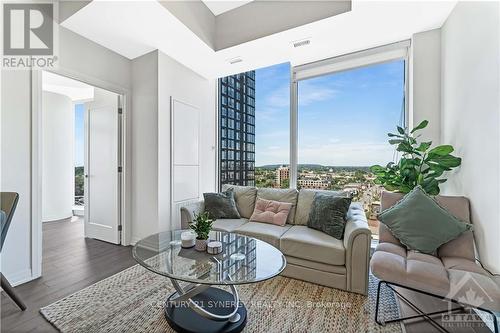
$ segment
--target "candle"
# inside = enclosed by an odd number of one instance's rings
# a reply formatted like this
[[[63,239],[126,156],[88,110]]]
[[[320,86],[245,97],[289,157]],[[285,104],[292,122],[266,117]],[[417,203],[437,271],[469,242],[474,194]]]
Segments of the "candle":
[[[222,242],[216,241],[212,241],[207,244],[207,252],[210,254],[218,254],[222,252]]]
[[[181,233],[181,246],[184,248],[189,248],[194,246],[195,244],[195,240],[196,236],[193,232],[189,231],[187,231]]]

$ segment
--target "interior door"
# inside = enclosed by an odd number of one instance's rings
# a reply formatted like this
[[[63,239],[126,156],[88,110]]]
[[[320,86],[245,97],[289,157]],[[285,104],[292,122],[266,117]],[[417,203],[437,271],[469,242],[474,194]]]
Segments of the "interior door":
[[[171,211],[171,218],[173,228],[180,228],[180,206],[190,201],[199,199],[199,170],[200,166],[199,159],[200,123],[200,116],[198,108],[175,99],[171,97],[171,163],[172,177],[171,196],[172,200]]]
[[[93,238],[120,245],[120,184],[121,170],[119,170],[120,162],[120,134],[119,95],[100,89],[95,89],[94,100],[86,104],[86,133],[85,144],[86,148],[84,165],[85,173],[85,212],[84,220],[86,237]]]

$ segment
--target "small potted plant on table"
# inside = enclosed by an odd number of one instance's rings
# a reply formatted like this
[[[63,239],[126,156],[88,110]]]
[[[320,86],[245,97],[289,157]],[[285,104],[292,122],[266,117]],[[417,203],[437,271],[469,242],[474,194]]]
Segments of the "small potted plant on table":
[[[211,231],[213,221],[210,217],[210,215],[207,211],[199,214],[195,214],[194,222],[189,226],[197,235],[195,243],[195,250],[200,251],[206,251],[209,236],[209,232]]]

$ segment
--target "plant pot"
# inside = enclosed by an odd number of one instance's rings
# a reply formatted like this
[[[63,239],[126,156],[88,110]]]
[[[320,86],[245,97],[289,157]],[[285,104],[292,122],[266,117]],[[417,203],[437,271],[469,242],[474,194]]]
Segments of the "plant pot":
[[[206,251],[208,240],[204,239],[205,240],[197,239],[196,238],[195,245],[195,250],[202,252]]]

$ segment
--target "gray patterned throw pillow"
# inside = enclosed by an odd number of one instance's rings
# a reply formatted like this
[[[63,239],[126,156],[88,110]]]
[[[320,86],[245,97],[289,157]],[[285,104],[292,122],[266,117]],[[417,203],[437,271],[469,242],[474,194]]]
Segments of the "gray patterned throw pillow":
[[[339,240],[343,239],[346,222],[346,216],[352,200],[350,197],[319,193],[319,192],[315,194],[307,226],[310,228],[321,231]]]
[[[225,191],[220,193],[204,193],[204,199],[205,211],[209,213],[212,219],[237,219],[241,217],[237,209],[234,197],[234,193],[232,189],[229,189]]]

